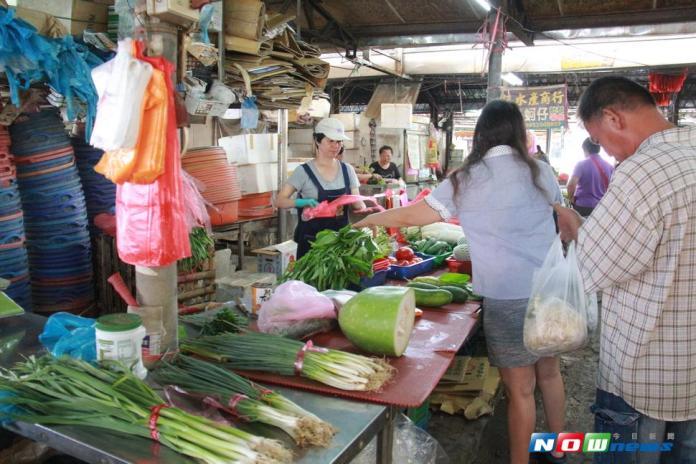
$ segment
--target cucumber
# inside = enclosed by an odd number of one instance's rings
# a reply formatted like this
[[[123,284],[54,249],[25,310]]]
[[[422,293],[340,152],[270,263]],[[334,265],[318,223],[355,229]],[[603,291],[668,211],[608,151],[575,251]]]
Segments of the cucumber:
[[[410,282],[426,283],[434,286],[439,287],[443,285],[439,280],[437,277],[429,276],[418,276],[420,277],[416,277]]]
[[[414,288],[416,299],[416,305],[430,307],[439,307],[448,304],[452,302],[453,296],[448,290],[438,289],[433,290],[429,289]]]
[[[448,285],[439,288],[449,291],[453,296],[453,302],[458,303],[465,303],[468,299],[468,292],[462,288],[456,286]]]
[[[439,287],[428,283],[412,281],[413,282],[410,282],[406,285],[407,287],[424,289],[431,290],[437,290]]]

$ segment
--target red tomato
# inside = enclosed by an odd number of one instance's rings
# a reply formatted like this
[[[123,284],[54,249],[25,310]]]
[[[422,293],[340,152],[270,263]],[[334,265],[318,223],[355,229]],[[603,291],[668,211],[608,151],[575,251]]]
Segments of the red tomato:
[[[401,260],[410,260],[414,257],[414,253],[412,249],[409,247],[401,247],[396,251],[395,255],[396,259]]]

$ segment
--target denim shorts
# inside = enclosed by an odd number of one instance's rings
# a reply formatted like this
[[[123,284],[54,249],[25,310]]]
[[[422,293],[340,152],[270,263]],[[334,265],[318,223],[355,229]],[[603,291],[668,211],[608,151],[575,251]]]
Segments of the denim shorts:
[[[595,416],[595,433],[612,433],[611,445],[617,448],[612,452],[594,453],[594,463],[602,464],[696,464],[696,420],[677,422],[668,422],[651,418],[637,411],[616,395],[597,389],[595,404],[590,408]],[[640,446],[640,451],[626,451]]]

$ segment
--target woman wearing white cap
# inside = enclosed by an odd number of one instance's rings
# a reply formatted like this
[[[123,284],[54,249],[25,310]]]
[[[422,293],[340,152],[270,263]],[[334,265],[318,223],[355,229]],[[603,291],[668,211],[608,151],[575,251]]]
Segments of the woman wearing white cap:
[[[293,239],[298,243],[297,258],[301,258],[308,250],[317,233],[326,229],[338,230],[349,223],[347,208],[339,208],[336,216],[329,218],[316,218],[305,222],[301,217],[301,210],[306,206],[314,207],[323,201],[331,201],[345,194],[359,194],[359,182],[353,167],[337,159],[344,140],[350,140],[345,134],[342,122],[333,118],[324,118],[316,126],[314,132],[314,141],[316,149],[315,159],[303,164],[295,170],[279,193],[277,199],[277,208],[298,208],[298,223]],[[365,205],[361,200],[352,205],[354,210],[365,210]],[[290,198],[296,192],[297,198]]]

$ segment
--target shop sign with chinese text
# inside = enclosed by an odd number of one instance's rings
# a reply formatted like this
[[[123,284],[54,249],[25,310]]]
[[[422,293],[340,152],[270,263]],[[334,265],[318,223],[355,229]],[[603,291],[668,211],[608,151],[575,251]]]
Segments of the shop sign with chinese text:
[[[503,87],[501,91],[501,99],[514,102],[519,106],[524,118],[526,124],[529,129],[544,129],[562,127],[567,126],[568,101],[567,98],[567,85],[561,85],[536,87]]]

